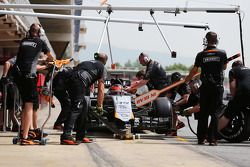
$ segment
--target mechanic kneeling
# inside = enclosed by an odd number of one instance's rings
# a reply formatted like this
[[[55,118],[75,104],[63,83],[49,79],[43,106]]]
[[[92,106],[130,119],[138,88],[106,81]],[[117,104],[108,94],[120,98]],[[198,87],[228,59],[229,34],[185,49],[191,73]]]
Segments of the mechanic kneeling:
[[[61,136],[61,144],[66,145],[76,145],[82,143],[92,142],[90,140],[86,140],[85,135],[85,130],[87,113],[88,107],[87,102],[85,98],[86,93],[92,84],[98,81],[98,92],[97,105],[97,109],[100,113],[103,112],[102,106],[104,97],[104,78],[106,75],[106,71],[104,65],[106,64],[108,57],[105,53],[95,53],[95,60],[82,62],[75,67],[74,68],[71,76],[69,80],[68,91],[71,101],[71,111],[65,123],[63,133]],[[72,133],[76,120],[80,118],[81,122],[77,125],[76,130],[76,140],[73,138]]]
[[[244,66],[241,61],[236,61],[232,64],[232,68],[229,72],[230,91],[232,95],[233,98],[230,100],[223,116],[219,119],[218,130],[220,130],[226,127],[230,120],[232,120],[239,112],[243,110],[248,106],[250,106],[250,69]]]

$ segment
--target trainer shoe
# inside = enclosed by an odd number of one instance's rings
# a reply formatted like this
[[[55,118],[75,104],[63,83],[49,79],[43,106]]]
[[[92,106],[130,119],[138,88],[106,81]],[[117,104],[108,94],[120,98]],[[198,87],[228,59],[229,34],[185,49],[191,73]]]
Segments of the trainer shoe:
[[[209,146],[217,146],[217,144],[218,144],[216,139],[212,139],[214,140],[208,140],[209,144]]]
[[[82,139],[77,139],[77,142],[80,143],[92,143],[93,141],[94,140],[86,137],[85,137],[81,140]]]
[[[64,129],[63,125],[59,124],[58,125],[54,124],[53,129],[61,131],[63,131],[63,127]]]
[[[79,145],[80,143],[76,141],[74,137],[71,135],[67,135],[63,134],[61,135],[60,144],[63,145]]]
[[[169,131],[167,134],[166,132],[166,136],[174,136],[172,137],[177,136],[177,130],[173,130]]]
[[[37,140],[41,140],[42,135],[41,137],[42,132],[40,128],[34,130],[30,130],[33,131],[35,134],[36,136],[32,139]],[[48,134],[44,132],[43,133],[43,138],[48,136]]]
[[[185,125],[183,122],[179,121],[176,127],[177,130],[182,128],[186,126]]]
[[[213,142],[211,142],[210,141],[209,146],[217,146],[217,144],[218,146],[217,141]]]
[[[198,139],[198,143],[196,144],[200,145],[204,145],[206,140],[204,139]]]
[[[33,141],[35,140],[27,139],[20,139],[20,145],[24,146],[27,145],[37,145],[40,143]]]

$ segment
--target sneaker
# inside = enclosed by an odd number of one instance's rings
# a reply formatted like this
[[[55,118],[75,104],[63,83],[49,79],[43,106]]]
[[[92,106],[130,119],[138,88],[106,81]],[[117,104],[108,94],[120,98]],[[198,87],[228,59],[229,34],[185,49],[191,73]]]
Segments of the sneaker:
[[[92,143],[93,141],[94,140],[86,137],[85,136],[82,140],[78,140],[77,138],[77,142],[82,143]]]
[[[36,136],[32,139],[37,140],[41,140],[41,137],[43,137],[43,138],[48,136],[48,134],[44,132],[43,131],[43,136],[41,136],[42,132],[40,128],[36,129],[31,131],[34,132]]]
[[[217,140],[212,140],[210,141],[209,142],[209,146],[217,146]]]
[[[198,139],[198,143],[196,144],[200,145],[204,145],[206,140],[204,139]]]
[[[36,133],[32,130],[31,129],[28,133],[28,138],[32,140],[33,140],[37,137]],[[21,137],[22,135],[22,130],[21,132]]]
[[[61,135],[60,144],[63,145],[76,145],[80,144],[80,143],[76,141],[72,135],[67,135],[63,134]]]
[[[63,131],[64,126],[60,124],[58,125],[55,124],[53,128],[53,129]]]
[[[177,136],[177,130],[172,130],[165,135],[167,136]]]
[[[177,130],[182,128],[186,126],[185,125],[184,123],[180,121],[179,123],[178,121],[177,127],[176,125]]]
[[[217,146],[217,142],[211,142],[210,141],[209,146]]]
[[[30,139],[20,139],[20,145],[24,145],[22,146],[27,145],[38,145],[39,143],[34,141]]]

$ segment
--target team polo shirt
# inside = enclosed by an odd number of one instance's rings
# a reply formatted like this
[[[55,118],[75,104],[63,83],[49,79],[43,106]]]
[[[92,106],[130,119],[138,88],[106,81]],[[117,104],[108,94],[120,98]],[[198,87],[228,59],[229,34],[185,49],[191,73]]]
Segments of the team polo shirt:
[[[250,69],[246,67],[236,67],[232,69],[229,72],[229,78],[230,82],[234,79],[236,79],[236,93],[237,95],[244,94],[250,94]]]
[[[149,80],[149,84],[153,86],[149,88],[159,89],[157,90],[161,89],[170,84],[170,81],[166,74],[165,70],[163,68],[158,62],[150,60],[150,61],[147,66],[146,71],[145,77],[144,78],[145,80]]]
[[[29,37],[31,38],[25,38],[21,41],[17,57],[16,63],[22,73],[23,72],[28,73],[35,74],[37,70],[36,66],[41,52],[45,53],[46,55],[49,51],[49,49],[47,45],[44,41],[39,38],[33,38]]]
[[[105,79],[106,77],[106,70],[103,63],[97,60],[94,60],[90,61],[86,61],[82,62],[75,67],[75,71],[76,69],[80,78],[83,82],[86,87],[88,87],[94,83],[98,80],[101,79]]]
[[[211,79],[217,84],[222,84],[224,79],[223,74],[224,66],[227,62],[227,56],[225,51],[223,50],[218,49],[215,47],[207,47],[206,49],[201,52],[198,53],[195,60],[195,66],[197,67],[201,67],[201,79],[203,84],[205,84],[211,80]]]

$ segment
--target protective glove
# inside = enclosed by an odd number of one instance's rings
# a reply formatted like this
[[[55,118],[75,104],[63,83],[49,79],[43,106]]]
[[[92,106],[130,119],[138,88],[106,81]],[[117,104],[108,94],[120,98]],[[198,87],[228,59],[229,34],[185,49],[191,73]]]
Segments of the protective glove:
[[[180,113],[181,116],[187,116],[185,117],[193,116],[191,115],[193,114],[188,111],[192,108],[186,108],[188,109],[181,110]]]
[[[103,115],[103,106],[96,106],[96,109],[99,115]]]

